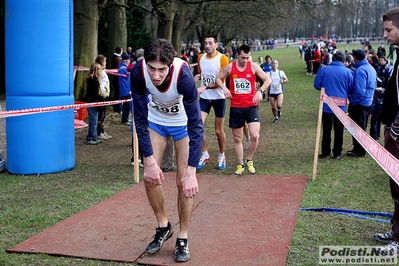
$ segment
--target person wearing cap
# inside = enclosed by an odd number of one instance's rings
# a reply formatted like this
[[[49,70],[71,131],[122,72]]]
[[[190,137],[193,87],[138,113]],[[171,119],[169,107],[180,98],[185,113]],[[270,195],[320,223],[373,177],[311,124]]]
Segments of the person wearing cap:
[[[366,58],[366,54],[364,50],[358,49],[353,52],[352,55],[354,59],[356,70],[354,73],[354,90],[350,97],[350,102],[348,110],[350,118],[364,130],[366,130],[367,126],[367,119],[370,107],[372,103],[373,99],[374,92],[376,88],[377,73],[373,67],[369,63]],[[347,152],[347,156],[360,157],[364,157],[366,152],[364,148],[360,144],[354,137],[352,137],[353,143],[353,149]]]
[[[399,159],[399,143],[398,139],[399,133],[399,115],[398,92],[398,70],[399,60],[396,60],[392,74],[385,89],[385,93],[382,105],[382,110],[381,114],[382,122],[385,126],[384,131],[384,146],[387,151],[392,154],[395,158]],[[385,244],[386,244],[381,250],[383,256],[387,254],[398,256],[399,252],[399,186],[392,177],[390,180],[390,190],[392,198],[394,202],[394,210],[390,221],[392,225],[391,229],[384,233],[378,233],[374,235],[374,239]],[[389,10],[383,15],[384,31],[384,38],[389,42],[390,46],[399,45],[399,7],[396,7]],[[396,48],[396,54],[399,55],[399,48]]]
[[[345,57],[344,53],[341,51],[337,51],[332,57],[332,62],[328,65],[319,69],[318,73],[314,81],[314,88],[318,90],[325,87],[325,94],[337,100],[336,103],[345,113],[347,110],[347,101],[349,94],[353,92],[354,87],[353,78],[353,72],[343,64]],[[326,103],[323,104],[322,122],[323,126],[322,141],[322,152],[319,156],[319,158],[326,158],[330,157],[331,151],[331,132],[334,128],[334,142],[332,151],[333,155],[332,159],[339,159],[342,152],[344,128],[342,123]]]
[[[111,58],[111,69],[118,69],[122,59],[121,57],[123,53],[123,49],[120,47],[116,47],[114,53]],[[119,80],[118,76],[114,75],[112,75],[111,80],[112,88],[112,92],[111,92],[113,101],[114,100],[119,100]],[[113,111],[118,114],[120,114],[121,110],[121,104],[118,103],[113,105]]]
[[[118,76],[119,82],[119,91],[120,99],[122,100],[127,99],[131,99],[131,94],[130,89],[129,78],[128,65],[130,64],[131,60],[130,56],[126,53],[125,52],[122,56],[122,61],[119,66],[118,70],[118,74],[122,75]],[[131,102],[123,102],[122,105],[122,114],[121,123],[130,126],[129,117],[131,109]]]

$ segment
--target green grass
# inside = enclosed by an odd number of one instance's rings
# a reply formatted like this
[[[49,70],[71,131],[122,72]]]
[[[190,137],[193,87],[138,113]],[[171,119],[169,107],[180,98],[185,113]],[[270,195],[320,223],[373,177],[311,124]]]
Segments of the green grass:
[[[339,160],[319,160],[317,176],[315,181],[311,180],[312,174],[318,110],[320,93],[313,88],[313,76],[305,75],[305,63],[299,56],[297,47],[252,53],[254,60],[260,55],[264,56],[268,54],[279,61],[280,69],[285,71],[290,81],[285,86],[285,94],[282,119],[276,124],[271,123],[273,118],[269,103],[263,100],[260,105],[262,123],[259,147],[254,159],[257,172],[264,174],[293,174],[309,176],[300,207],[329,207],[378,212],[392,212],[393,206],[389,191],[389,178],[370,156],[363,158],[348,158],[344,156]],[[129,132],[119,121],[110,119],[108,132],[114,136],[108,143],[93,147],[84,145],[85,130],[76,132],[76,165],[73,170],[55,174],[32,176],[13,175],[6,173],[0,174],[0,265],[125,265],[120,263],[30,254],[9,254],[4,251],[49,227],[54,224],[96,204],[133,185],[133,170],[130,165]],[[389,229],[389,224],[355,218],[339,214],[299,211],[286,265],[318,265],[318,247],[322,245],[352,245],[367,246],[380,245],[371,238],[374,233]],[[223,171],[216,171],[216,163],[212,161],[202,170],[200,174],[231,175],[236,168],[232,135],[226,121],[225,129],[227,140],[227,169]],[[216,158],[218,151],[212,123],[214,117],[210,115],[205,126],[209,150],[211,158]],[[343,154],[352,148],[350,134],[345,130]],[[351,50],[360,46],[341,44],[337,48]]]

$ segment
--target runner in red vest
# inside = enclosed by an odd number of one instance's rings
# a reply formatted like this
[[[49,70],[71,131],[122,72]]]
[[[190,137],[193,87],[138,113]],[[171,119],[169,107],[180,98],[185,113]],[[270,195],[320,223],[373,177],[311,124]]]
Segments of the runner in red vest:
[[[226,98],[231,99],[229,127],[232,128],[232,132],[234,137],[234,146],[236,157],[238,164],[235,174],[240,175],[243,173],[245,167],[244,165],[243,144],[242,146],[243,128],[246,121],[248,124],[250,139],[246,160],[246,164],[248,171],[252,174],[256,173],[253,164],[253,159],[258,143],[260,127],[260,118],[259,114],[258,103],[263,99],[262,94],[271,84],[271,79],[258,65],[250,60],[251,54],[250,47],[246,45],[241,45],[238,50],[238,60],[231,63],[224,67],[217,77],[215,82],[217,86],[223,89]],[[258,89],[256,87],[256,77],[260,78],[263,82],[262,86]],[[229,90],[222,81],[228,76],[230,76],[229,81]]]

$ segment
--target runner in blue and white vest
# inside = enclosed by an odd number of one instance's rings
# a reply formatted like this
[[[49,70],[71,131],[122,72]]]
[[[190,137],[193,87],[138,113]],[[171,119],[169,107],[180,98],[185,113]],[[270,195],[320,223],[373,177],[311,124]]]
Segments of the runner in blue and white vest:
[[[266,73],[271,77],[272,82],[269,88],[269,92],[268,94],[270,98],[270,102],[272,111],[274,118],[272,122],[277,123],[282,115],[282,111],[284,88],[284,83],[288,82],[288,79],[284,71],[278,69],[278,60],[273,60],[272,63],[272,70]]]
[[[178,202],[177,206],[180,223],[180,229],[177,234],[174,259],[179,263],[190,260],[190,254],[188,246],[188,231],[193,205],[193,198],[199,191],[196,175],[196,168],[199,162],[204,130],[198,98],[197,88],[189,66],[186,62],[179,58],[175,58],[176,52],[172,44],[164,39],[155,39],[145,48],[144,57],[133,69],[130,76],[133,99],[134,117],[138,139],[144,156],[144,170],[143,177],[148,198],[157,220],[158,224],[155,235],[146,248],[147,253],[155,253],[159,251],[165,241],[173,236],[173,227],[168,218],[165,208],[165,198],[162,184],[164,175],[160,167],[162,158],[169,136],[173,137],[176,151],[177,165],[176,183],[178,188]],[[149,100],[147,104],[147,91]]]

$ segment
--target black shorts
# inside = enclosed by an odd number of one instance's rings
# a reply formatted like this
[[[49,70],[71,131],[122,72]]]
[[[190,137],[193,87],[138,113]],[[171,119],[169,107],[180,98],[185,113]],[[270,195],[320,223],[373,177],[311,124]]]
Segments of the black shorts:
[[[223,118],[225,117],[226,101],[225,99],[217,99],[211,100],[200,98],[200,105],[201,111],[209,114],[211,107],[215,108],[214,109],[215,115],[217,118]]]
[[[275,98],[276,98],[281,94],[282,94],[284,93],[281,93],[277,94],[271,94],[268,96]]]
[[[230,107],[230,111],[229,126],[231,128],[239,128],[243,127],[245,122],[249,123],[256,122],[260,122],[259,110],[259,106],[250,106],[252,107],[242,108]]]

